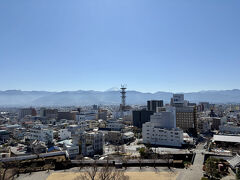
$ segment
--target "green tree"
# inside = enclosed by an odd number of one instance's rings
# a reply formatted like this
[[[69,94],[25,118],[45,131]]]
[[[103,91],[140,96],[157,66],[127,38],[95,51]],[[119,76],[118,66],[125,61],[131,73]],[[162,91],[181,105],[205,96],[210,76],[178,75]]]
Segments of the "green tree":
[[[240,169],[237,169],[236,172],[236,180],[240,180]]]
[[[215,179],[219,177],[218,166],[219,161],[218,159],[212,158],[210,158],[212,157],[208,158],[205,164],[205,172],[209,175],[211,179]]]

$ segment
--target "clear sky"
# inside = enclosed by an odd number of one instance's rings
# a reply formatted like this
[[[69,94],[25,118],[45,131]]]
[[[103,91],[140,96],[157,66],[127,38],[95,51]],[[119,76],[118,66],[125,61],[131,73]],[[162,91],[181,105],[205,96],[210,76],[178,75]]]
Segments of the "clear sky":
[[[178,92],[188,92],[204,90],[212,90],[240,88],[240,0],[235,0],[0,0],[0,90],[14,89],[31,90],[48,90],[52,91],[73,90],[104,90],[114,87],[119,87],[122,83],[127,84],[128,88],[145,92],[167,91]]]

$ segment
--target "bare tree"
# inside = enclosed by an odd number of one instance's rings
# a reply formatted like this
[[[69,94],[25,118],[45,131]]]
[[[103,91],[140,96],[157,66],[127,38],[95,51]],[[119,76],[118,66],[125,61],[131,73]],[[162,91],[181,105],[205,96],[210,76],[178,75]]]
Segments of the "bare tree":
[[[109,180],[129,180],[129,177],[125,175],[123,171],[119,171],[115,169],[112,175]],[[102,180],[101,178],[100,180]]]
[[[142,160],[141,155],[139,159],[138,159],[140,171],[142,168]]]
[[[152,157],[153,157],[154,168],[156,169],[156,165],[157,155],[155,152]]]
[[[1,163],[0,166],[0,180],[5,180],[6,174],[8,169],[8,165],[7,167],[4,163]]]
[[[115,167],[112,167],[107,164],[105,167],[100,168],[95,164],[90,167],[84,168],[84,170],[81,175],[76,177],[74,180],[126,180],[130,179],[128,177],[124,175],[124,172],[116,170]]]
[[[84,170],[82,174],[81,172],[81,175],[75,178],[74,180],[95,180],[97,175],[98,170],[98,166],[95,164],[94,164],[90,167],[86,167],[82,169]]]
[[[168,167],[171,171],[170,160],[171,156],[169,152],[165,153],[167,154],[162,155],[162,159],[165,159],[167,162]]]
[[[107,180],[111,179],[112,175],[113,177],[114,171],[113,167],[110,167],[108,164],[106,167],[102,168],[101,169],[99,173],[99,179],[103,180]]]
[[[1,162],[0,165],[0,180],[6,180],[13,179],[15,175],[19,174],[19,166],[20,168],[19,162]]]
[[[121,161],[124,165],[126,171],[127,167],[128,159],[124,157],[123,158],[122,156]]]

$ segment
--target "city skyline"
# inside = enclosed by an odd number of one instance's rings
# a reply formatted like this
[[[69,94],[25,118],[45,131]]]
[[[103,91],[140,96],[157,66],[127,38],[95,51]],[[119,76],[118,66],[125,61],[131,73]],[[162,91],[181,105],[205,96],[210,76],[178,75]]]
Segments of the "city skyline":
[[[15,89],[30,90],[64,91],[69,90],[98,90],[103,91],[112,87],[118,87],[123,83],[129,85],[129,89],[145,92],[155,92],[159,91],[172,92],[195,92],[206,90],[240,89],[239,81],[240,51],[240,23],[237,18],[240,14],[238,10],[240,1],[196,1],[192,2],[186,1],[153,1],[149,2],[143,1],[111,1],[105,0],[100,2],[96,1],[75,1],[67,2],[59,0],[57,1],[30,1],[0,1],[0,20],[1,24],[0,33],[0,62],[1,90]]]
[[[0,89],[0,91],[4,92],[9,91],[15,91],[32,92],[54,92],[58,93],[65,92],[69,92],[86,91],[86,92],[89,91],[101,92],[116,91],[121,91],[121,89],[116,87],[112,87],[104,90],[88,89],[82,89],[64,90],[55,91],[53,90],[49,90],[39,89],[41,90],[33,89],[6,89],[4,90]],[[168,93],[180,94],[191,93],[211,92],[231,91],[238,90],[236,91],[240,91],[240,89],[236,88],[234,89],[220,89],[218,90],[214,89],[204,90],[184,92],[182,91],[164,91],[160,90],[151,92],[149,91],[144,91],[133,89],[128,89],[125,91],[134,91],[144,93],[149,93],[154,94],[159,92]]]

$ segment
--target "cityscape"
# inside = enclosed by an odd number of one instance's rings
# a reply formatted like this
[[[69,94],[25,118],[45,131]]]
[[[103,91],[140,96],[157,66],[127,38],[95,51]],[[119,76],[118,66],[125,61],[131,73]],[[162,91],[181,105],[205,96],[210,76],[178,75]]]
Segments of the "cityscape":
[[[185,99],[184,94],[175,94],[166,102],[162,100],[148,100],[144,105],[127,105],[129,94],[126,85],[121,85],[118,92],[119,105],[98,105],[94,104],[90,106],[48,107],[1,107],[1,126],[0,134],[2,167],[5,171],[2,175],[10,179],[14,177],[27,178],[37,178],[38,174],[30,175],[34,172],[63,170],[71,172],[82,171],[89,166],[112,167],[125,174],[118,175],[118,179],[126,179],[132,176],[132,171],[139,171],[168,172],[168,175],[161,175],[157,178],[184,179],[199,179],[203,177],[210,178],[210,176],[217,178],[233,178],[240,164],[240,124],[240,104],[214,104],[207,102],[192,103]],[[208,167],[210,163],[214,164],[215,169]],[[79,175],[78,179],[85,179]]]
[[[240,50],[240,0],[234,0],[64,0],[0,0],[0,180],[207,180],[240,180]]]

